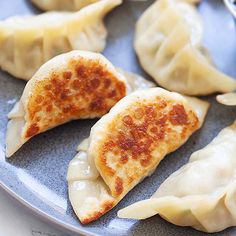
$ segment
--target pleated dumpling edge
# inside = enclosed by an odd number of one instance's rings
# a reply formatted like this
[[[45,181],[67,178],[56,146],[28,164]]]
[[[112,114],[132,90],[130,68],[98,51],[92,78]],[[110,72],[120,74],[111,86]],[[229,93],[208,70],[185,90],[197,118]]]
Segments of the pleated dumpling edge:
[[[96,52],[100,52],[104,50],[106,43],[107,31],[103,21],[104,16],[115,7],[121,4],[122,0],[103,0],[85,7],[77,12],[50,12],[32,16],[19,16],[11,17],[5,20],[0,21],[0,65],[1,69],[20,79],[29,80],[40,67],[43,64],[50,59],[60,54],[68,52],[72,50],[84,50]]]
[[[203,32],[203,25],[201,17],[196,8],[191,1],[165,0],[160,0],[154,2],[143,14],[137,22],[135,35],[134,46],[140,62],[145,71],[161,86],[171,91],[175,91],[183,94],[197,96],[207,95],[218,92],[226,93],[231,92],[236,89],[236,80],[224,74],[216,69],[210,58],[209,54],[202,44]]]

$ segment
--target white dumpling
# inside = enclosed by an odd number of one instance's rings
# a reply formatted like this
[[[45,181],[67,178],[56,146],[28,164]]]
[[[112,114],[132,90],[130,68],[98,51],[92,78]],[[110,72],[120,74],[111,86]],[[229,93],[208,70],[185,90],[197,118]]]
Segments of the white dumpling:
[[[231,106],[236,106],[236,93],[227,93],[225,94],[217,95],[216,99],[217,99],[218,102],[224,105]]]
[[[75,13],[61,12],[62,13],[54,12],[46,13],[35,16],[19,16],[0,21],[0,67],[7,72],[20,79],[29,80],[42,64],[55,56],[75,49],[78,50],[85,50],[97,52],[103,51],[106,41],[107,32],[103,22],[104,16],[115,7],[120,4],[121,4],[122,0],[104,0],[88,6]]]
[[[179,94],[170,92],[160,88],[152,88],[135,92],[127,96],[120,101],[104,116],[92,127],[89,138],[83,141],[78,148],[78,154],[70,163],[67,176],[70,201],[76,214],[82,223],[86,224],[99,218],[113,207],[135,186],[144,178],[152,174],[162,159],[169,153],[174,151],[186,142],[186,141],[195,131],[201,127],[208,109],[208,103],[195,98],[184,97]]]
[[[104,57],[100,54],[83,51],[73,51],[68,53],[60,55],[50,60],[41,67],[26,85],[22,96],[8,116],[10,120],[8,123],[6,138],[6,156],[8,157],[15,153],[25,142],[34,136],[47,130],[71,120],[100,117],[109,111],[112,106],[122,98],[134,90],[146,88],[154,87],[153,83],[146,80],[139,76],[118,70]]]
[[[230,77],[225,75],[217,70],[211,62],[209,55],[203,47],[202,43],[203,27],[201,18],[194,5],[191,4],[192,1],[180,0],[158,0],[145,11],[137,23],[136,28],[135,39],[134,46],[141,64],[145,71],[155,79],[159,85],[169,90],[178,92],[189,95],[205,95],[217,92],[230,92],[236,89],[236,81]]]
[[[235,173],[236,169],[236,120],[233,125],[222,130],[214,140],[204,148],[192,154],[188,163],[167,178],[161,185],[154,195],[148,200],[138,202],[119,211],[118,216],[124,218],[144,219],[152,216],[158,214],[171,223],[181,226],[190,226],[198,230],[209,232],[217,232],[223,230],[228,227],[236,225],[236,206],[235,202],[236,196],[236,177]]]
[[[192,4],[196,4],[202,1],[200,0],[184,0],[184,1]]]
[[[80,9],[88,5],[103,0],[31,0],[35,5],[43,10],[50,11],[75,11]]]

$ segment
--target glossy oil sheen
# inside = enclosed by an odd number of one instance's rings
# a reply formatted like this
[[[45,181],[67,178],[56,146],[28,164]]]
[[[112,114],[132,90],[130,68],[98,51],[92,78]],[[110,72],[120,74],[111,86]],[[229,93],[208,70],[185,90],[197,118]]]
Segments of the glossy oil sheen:
[[[165,158],[151,177],[147,178],[130,192],[114,209],[97,221],[86,226],[82,226],[75,216],[68,200],[67,191],[66,174],[69,161],[74,157],[78,143],[88,136],[91,126],[97,121],[93,120],[74,121],[37,136],[24,145],[11,159],[6,160],[4,153],[4,143],[7,121],[7,114],[11,109],[15,101],[19,99],[25,85],[24,81],[17,80],[5,73],[0,71],[0,184],[6,189],[16,198],[32,209],[47,221],[57,223],[73,235],[72,231],[88,235],[95,234],[104,236],[109,235],[133,235],[137,236],[148,235],[174,235],[178,236],[187,235],[205,235],[190,228],[178,227],[170,224],[157,216],[141,221],[120,219],[116,217],[117,210],[137,201],[147,198],[152,195],[161,182],[172,173],[186,163],[191,153],[208,144],[222,128],[232,123],[235,118],[236,107],[226,107],[215,102],[215,97],[211,96],[206,98],[212,105],[203,128],[191,137],[187,143],[174,153]],[[198,8],[203,16],[205,28],[205,45],[210,51],[217,66],[226,73],[236,78],[236,32],[233,20],[221,1],[211,0],[204,0]],[[125,69],[145,75],[139,65],[132,46],[134,26],[140,14],[154,1],[126,0],[124,4],[110,13],[106,20],[108,27],[109,34],[107,48],[103,54],[116,65]],[[30,13],[36,14],[40,12],[30,4],[28,0],[0,0],[0,18],[2,19],[12,15]],[[214,235],[236,235],[236,228],[232,228]]]

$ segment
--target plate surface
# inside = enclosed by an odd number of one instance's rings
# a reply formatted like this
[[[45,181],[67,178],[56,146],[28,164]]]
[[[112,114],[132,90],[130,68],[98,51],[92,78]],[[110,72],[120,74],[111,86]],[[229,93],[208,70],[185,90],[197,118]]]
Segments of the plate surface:
[[[69,161],[74,157],[77,145],[81,140],[89,135],[90,128],[97,121],[93,120],[77,121],[66,124],[33,138],[27,143],[10,159],[6,160],[4,152],[5,134],[7,122],[7,114],[21,94],[25,85],[24,81],[18,80],[3,72],[0,73],[0,185],[19,201],[45,219],[73,232],[89,235],[95,234],[100,235],[161,235],[202,235],[204,234],[190,228],[178,227],[168,223],[157,216],[143,221],[127,220],[116,218],[117,210],[137,201],[151,196],[159,185],[173,172],[186,163],[191,153],[209,143],[223,127],[231,124],[235,118],[236,107],[227,107],[217,104],[214,95],[206,98],[212,105],[203,128],[192,136],[186,144],[174,153],[165,158],[151,177],[147,178],[126,196],[118,206],[97,221],[86,226],[82,226],[77,219],[68,200],[67,191],[66,174]],[[236,33],[233,20],[221,1],[209,0],[203,0],[198,9],[203,16],[205,28],[205,45],[211,52],[215,62],[220,69],[229,75],[236,77]],[[109,34],[107,46],[104,55],[116,65],[125,69],[145,75],[139,65],[132,47],[134,26],[139,16],[153,1],[127,0],[122,6],[116,9],[106,18]],[[40,12],[30,4],[28,0],[0,0],[0,18],[2,19],[15,14],[38,13]],[[236,235],[236,228],[232,228],[215,235]]]

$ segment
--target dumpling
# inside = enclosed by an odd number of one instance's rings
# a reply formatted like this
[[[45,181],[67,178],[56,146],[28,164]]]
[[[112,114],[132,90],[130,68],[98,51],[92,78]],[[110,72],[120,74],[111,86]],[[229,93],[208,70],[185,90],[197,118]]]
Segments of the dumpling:
[[[225,94],[217,95],[216,99],[217,99],[218,102],[224,105],[231,106],[236,106],[236,93],[227,93]]]
[[[169,153],[174,151],[186,142],[193,132],[200,128],[204,120],[208,107],[208,103],[195,98],[186,98],[177,93],[169,92],[160,88],[152,88],[135,92],[127,96],[120,101],[104,116],[92,127],[89,138],[82,142],[78,149],[79,151],[75,158],[70,162],[67,176],[70,201],[76,214],[82,223],[86,224],[97,219],[112,208],[136,185],[144,178],[152,174],[162,159]]]
[[[88,5],[102,0],[31,0],[35,5],[43,10],[50,11],[75,11],[80,9]]]
[[[154,195],[150,199],[138,202],[119,211],[118,216],[124,218],[144,219],[152,216],[158,214],[171,223],[181,226],[190,226],[198,230],[208,232],[217,232],[231,226],[236,226],[236,207],[235,203],[236,195],[236,178],[235,174],[236,168],[236,120],[233,125],[222,130],[214,140],[204,148],[192,154],[188,163],[167,178],[161,185]]]
[[[183,0],[186,2],[193,4],[197,4],[202,1],[200,0]]]
[[[158,0],[146,10],[137,23],[136,28],[135,39],[134,46],[141,64],[145,71],[155,79],[159,85],[169,90],[188,95],[205,95],[217,92],[232,92],[236,87],[236,81],[230,77],[225,75],[217,70],[211,62],[209,55],[202,45],[203,26],[201,18],[194,5],[190,4],[193,1],[175,0]]]
[[[78,12],[74,13],[62,12],[63,13],[54,12],[42,14],[35,16],[24,16],[12,17],[3,21],[0,21],[0,66],[3,70],[20,79],[29,80],[42,64],[55,56],[75,49],[80,50],[85,50],[97,52],[103,51],[106,41],[107,32],[103,22],[103,17],[116,6],[121,4],[122,0],[103,0],[84,8]]]
[[[15,153],[25,142],[34,136],[47,130],[71,120],[100,117],[109,111],[112,106],[122,98],[134,90],[152,87],[155,85],[141,77],[137,77],[137,82],[132,82],[134,75],[126,74],[124,76],[114,68],[112,64],[100,54],[83,51],[73,51],[68,53],[60,55],[52,59],[43,65],[26,85],[20,100],[15,106],[8,116],[10,120],[7,127],[6,142],[6,156],[8,157]]]

